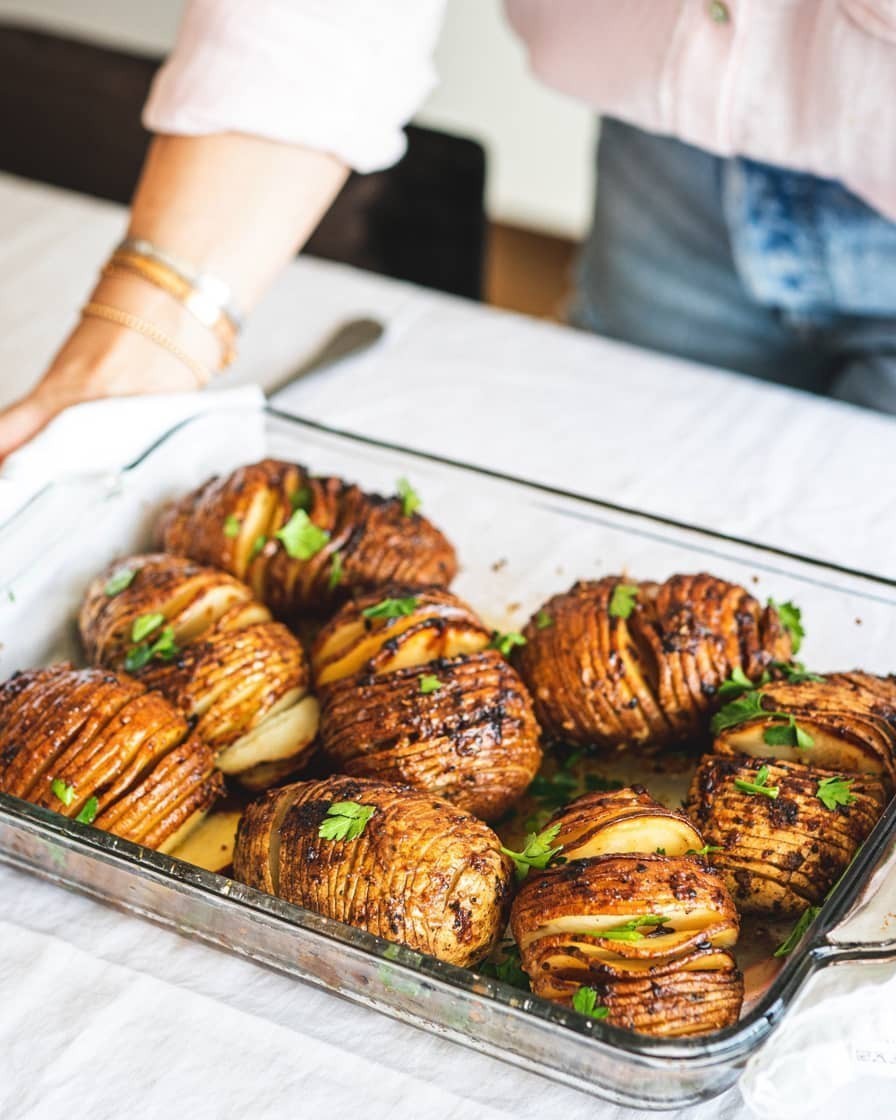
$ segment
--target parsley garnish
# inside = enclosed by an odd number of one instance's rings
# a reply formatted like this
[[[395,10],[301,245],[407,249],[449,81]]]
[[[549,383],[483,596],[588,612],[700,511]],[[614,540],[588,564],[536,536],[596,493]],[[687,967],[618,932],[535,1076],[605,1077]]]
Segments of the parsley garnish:
[[[307,561],[323,549],[330,537],[330,533],[320,528],[311,521],[306,510],[297,509],[286,524],[273,535],[282,542],[287,553],[293,559]]]
[[[480,967],[480,971],[486,975],[493,976],[501,981],[524,991],[530,991],[530,980],[521,965],[519,949],[516,945],[510,944],[504,948],[504,959],[498,962],[486,962]]]
[[[363,833],[367,823],[375,811],[375,806],[365,805],[351,801],[331,803],[327,811],[326,816],[319,826],[318,833],[321,838],[329,840],[340,840],[351,841],[357,838]]]
[[[250,560],[259,555],[266,545],[268,539],[266,535],[260,534],[255,539],[252,545],[249,556]]]
[[[654,914],[641,916],[630,920],[619,925],[602,931],[582,931],[588,936],[620,941],[638,941],[644,938],[645,934],[640,931],[644,927],[660,927],[672,921],[668,916]]]
[[[783,957],[789,955],[800,942],[808,929],[815,919],[820,911],[820,906],[809,906],[802,914],[785,940],[774,952],[774,957]]]
[[[341,584],[343,576],[343,556],[342,552],[337,550],[333,555],[328,580],[328,588],[333,591]]]
[[[139,616],[132,625],[131,640],[136,643],[127,653],[124,664],[125,670],[129,672],[138,671],[154,658],[162,660],[172,660],[179,651],[175,641],[175,632],[171,626],[166,626],[154,641],[147,640],[165,621],[165,616],[157,612]]]
[[[405,517],[411,517],[421,506],[422,502],[418,494],[413,488],[406,478],[400,478],[397,482],[397,492],[402,504],[402,511]]]
[[[290,495],[290,503],[293,510],[303,510],[307,512],[311,510],[313,495],[309,485],[304,485]]]
[[[68,807],[73,803],[75,795],[75,789],[74,785],[68,785],[61,779],[56,778],[51,781],[51,790],[55,797]]]
[[[99,804],[97,796],[91,796],[74,819],[78,822],[85,824],[92,824],[98,814]]]
[[[814,745],[814,740],[812,736],[797,724],[793,716],[788,716],[786,724],[773,726],[766,729],[763,735],[764,742],[770,745],[779,745],[792,746],[802,749],[808,749]]]
[[[654,853],[662,856],[666,856],[666,849],[663,847],[657,847]]]
[[[363,617],[370,619],[392,619],[411,615],[417,608],[419,604],[417,597],[412,596],[404,598],[387,598],[361,611]]]
[[[593,987],[583,986],[575,991],[572,1001],[572,1006],[575,1011],[596,1020],[605,1019],[609,1016],[609,1008],[598,1003],[598,993]]]
[[[508,657],[516,646],[522,646],[526,644],[526,639],[520,632],[513,632],[503,633],[494,631],[490,642],[489,647],[499,650],[503,656]]]
[[[534,618],[536,629],[541,630],[551,627],[553,624],[553,618],[546,610],[540,609],[536,614]]]
[[[110,577],[106,583],[104,588],[104,592],[107,597],[113,597],[119,594],[130,586],[136,575],[136,571],[128,568],[118,568]]]
[[[437,691],[443,686],[441,682],[436,675],[422,675],[419,680],[419,689],[422,694],[427,695]]]
[[[717,733],[757,718],[766,718],[770,713],[766,712],[762,703],[764,695],[761,691],[749,691],[741,697],[728,703],[713,716],[711,723],[712,732]]]
[[[805,634],[801,619],[801,611],[795,604],[789,601],[780,604],[770,597],[768,604],[777,611],[781,623],[784,629],[791,635],[792,651],[795,655],[801,647]]]
[[[779,794],[779,786],[769,786],[767,782],[770,768],[766,765],[759,769],[753,782],[740,779],[735,779],[733,783],[736,789],[746,793],[763,795],[771,799],[776,799]]]
[[[793,716],[785,712],[765,709],[763,705],[765,694],[761,691],[753,689],[727,704],[712,717],[711,726],[713,733],[717,734],[722,731],[759,718],[785,721],[785,726],[767,728],[764,733],[764,741],[770,745],[790,745],[805,749],[815,745],[812,736],[798,725]]]
[[[225,536],[232,539],[238,537],[241,530],[242,523],[235,515],[231,514],[225,519],[223,532]]]
[[[816,795],[826,808],[833,811],[839,806],[846,806],[856,802],[856,797],[850,790],[855,779],[847,779],[837,776],[819,780]]]
[[[563,845],[551,846],[560,830],[559,822],[539,833],[528,833],[522,851],[517,852],[502,846],[501,851],[510,857],[514,863],[518,880],[525,879],[531,868],[545,869],[554,857],[558,855],[563,849]]]
[[[132,642],[140,642],[165,623],[165,615],[159,612],[154,612],[141,615],[136,618],[132,625],[131,638]]]
[[[704,857],[713,852],[722,850],[722,847],[709,844],[705,844],[701,849],[688,849],[685,854],[695,856]]]
[[[734,699],[746,692],[754,691],[757,686],[747,676],[742,668],[738,666],[733,669],[729,677],[719,686],[717,695],[723,700]],[[767,683],[767,674],[766,679],[761,683]]]
[[[614,587],[609,604],[609,613],[612,618],[628,619],[633,612],[639,589],[638,585],[620,583]]]

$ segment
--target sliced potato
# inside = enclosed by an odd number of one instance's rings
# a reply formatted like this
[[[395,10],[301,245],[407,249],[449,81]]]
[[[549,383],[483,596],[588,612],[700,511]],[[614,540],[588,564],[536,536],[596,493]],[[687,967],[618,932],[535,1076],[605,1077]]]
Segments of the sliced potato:
[[[703,847],[703,840],[699,832],[683,813],[668,809],[653,799],[643,786],[634,786],[617,791],[585,793],[551,818],[550,825],[560,825],[559,832],[552,843],[562,845],[564,857],[569,860],[614,854],[640,853],[679,856],[699,852]]]
[[[237,829],[241,815],[241,811],[219,811],[209,815],[180,843],[170,849],[172,855],[186,862],[215,873],[220,873],[232,864]]]

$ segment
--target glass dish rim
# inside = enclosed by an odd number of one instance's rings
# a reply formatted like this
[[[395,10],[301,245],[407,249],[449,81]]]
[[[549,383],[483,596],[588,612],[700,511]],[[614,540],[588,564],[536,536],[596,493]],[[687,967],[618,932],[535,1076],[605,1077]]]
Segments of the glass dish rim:
[[[738,1023],[704,1037],[677,1039],[653,1038],[593,1020],[471,969],[460,968],[255,890],[233,880],[100,831],[12,796],[0,793],[0,815],[83,851],[122,861],[138,872],[148,868],[155,876],[279,920],[406,970],[409,974],[440,982],[467,998],[487,998],[501,1005],[506,1012],[535,1018],[545,1028],[572,1031],[580,1041],[605,1046],[648,1064],[684,1063],[691,1069],[743,1058],[765,1041],[811,975],[830,960],[893,958],[889,943],[833,946],[826,940],[855,902],[888,845],[896,823],[896,796],[892,799],[868,839],[827,900],[799,950],[791,953],[763,995]],[[896,579],[838,564],[625,505],[338,428],[267,404],[259,411],[279,422],[351,444],[356,444],[572,502],[807,566],[821,573],[831,573],[896,590]],[[232,410],[197,413],[172,425],[115,475],[121,477],[137,470],[179,432]],[[4,533],[13,531],[18,517],[61,483],[53,480],[42,487],[0,527]],[[854,587],[853,594],[881,601],[879,597]],[[16,868],[15,858],[4,857],[4,861]]]

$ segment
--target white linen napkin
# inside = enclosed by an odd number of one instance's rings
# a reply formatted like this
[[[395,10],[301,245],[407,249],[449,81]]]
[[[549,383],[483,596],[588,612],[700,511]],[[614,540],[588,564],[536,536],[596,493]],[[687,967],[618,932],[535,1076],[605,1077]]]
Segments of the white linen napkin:
[[[35,493],[50,481],[118,470],[134,460],[166,432],[179,423],[199,413],[221,409],[254,411],[262,407],[265,396],[256,384],[201,393],[165,394],[108,399],[71,406],[58,416],[32,441],[8,457],[0,469],[0,525],[6,522]]]
[[[0,921],[0,991],[15,993],[15,1000],[5,1000],[0,1025],[0,1115],[6,1120],[69,1120],[73,1117],[189,1117],[193,1120],[242,1120],[344,1115],[379,1117],[404,1115],[411,1100],[413,1114],[432,1120],[463,1120],[470,1115],[470,1101],[404,1072],[395,1071],[204,996],[171,986],[150,976],[93,957],[62,940]],[[350,1062],[354,1084],[364,1084],[363,1097],[345,1100],[346,1065]],[[497,1120],[500,1114],[478,1103],[475,1114],[483,1120]]]

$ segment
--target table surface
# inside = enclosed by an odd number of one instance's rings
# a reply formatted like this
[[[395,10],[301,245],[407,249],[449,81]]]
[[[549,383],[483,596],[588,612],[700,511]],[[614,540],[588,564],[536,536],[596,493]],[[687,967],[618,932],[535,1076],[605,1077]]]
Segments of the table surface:
[[[892,528],[896,511],[896,425],[888,418],[666,358],[330,264],[302,259],[291,266],[256,314],[246,334],[240,361],[221,383],[274,383],[288,373],[339,323],[361,315],[381,318],[389,327],[373,351],[295,384],[277,398],[281,407],[330,424],[871,572],[896,576]],[[0,1109],[4,1117],[107,1115],[155,1116],[172,1107],[192,1116],[279,1116],[356,1111],[369,1119],[412,1111],[424,1117],[509,1116],[632,1117],[636,1114],[578,1094],[109,909],[0,867],[0,985],[6,997],[0,1013]],[[71,323],[97,269],[124,227],[123,211],[116,207],[0,175],[0,272],[5,278],[0,314],[0,405],[14,398],[37,376]],[[736,1092],[687,1116],[740,1117],[745,1110]],[[50,1015],[34,1019],[34,977],[51,978]],[[20,1045],[40,1032],[42,1045]],[[215,1045],[221,1061],[206,1067]]]

